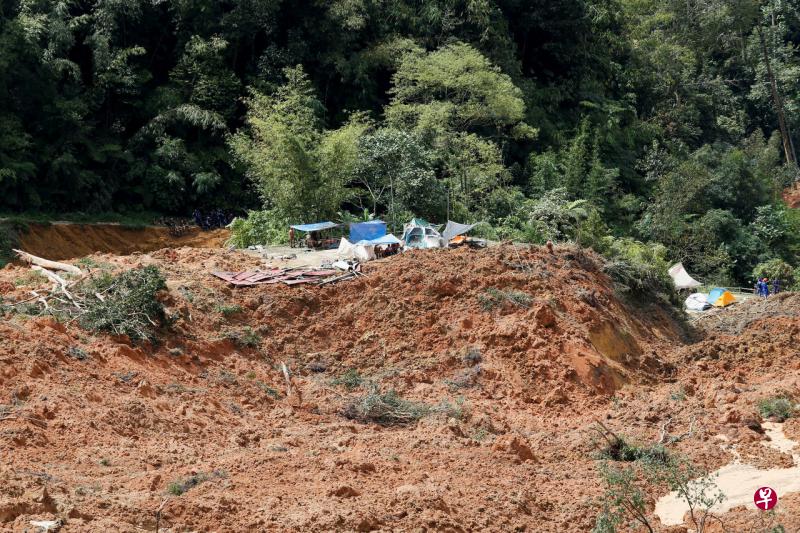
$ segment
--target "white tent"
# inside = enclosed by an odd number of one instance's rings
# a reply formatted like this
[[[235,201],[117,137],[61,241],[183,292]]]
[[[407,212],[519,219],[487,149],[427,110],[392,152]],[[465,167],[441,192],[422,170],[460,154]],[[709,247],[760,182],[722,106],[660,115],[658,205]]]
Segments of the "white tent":
[[[711,307],[711,305],[707,299],[707,295],[702,293],[692,293],[685,301],[685,307],[687,310],[698,311],[702,311],[706,309]]]
[[[668,269],[668,273],[672,279],[677,290],[683,289],[694,288],[701,286],[702,284],[690,276],[686,271],[681,263],[677,263]]]
[[[339,246],[337,250],[337,256],[344,259],[356,259],[362,262],[364,262],[376,259],[376,255],[374,249],[374,245],[354,244],[350,243],[346,238],[342,238]]]

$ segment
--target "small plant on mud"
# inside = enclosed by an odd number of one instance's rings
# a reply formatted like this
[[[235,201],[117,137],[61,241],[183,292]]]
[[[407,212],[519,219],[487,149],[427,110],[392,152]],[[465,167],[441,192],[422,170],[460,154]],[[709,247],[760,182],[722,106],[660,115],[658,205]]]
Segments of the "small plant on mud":
[[[711,508],[724,500],[725,496],[718,488],[713,477],[703,470],[696,467],[687,458],[671,455],[661,445],[657,444],[650,447],[634,448],[630,451],[622,453],[623,457],[632,458],[633,465],[622,467],[603,461],[599,468],[601,477],[606,487],[606,491],[601,502],[602,509],[596,520],[596,524],[593,533],[616,533],[621,525],[626,528],[633,523],[650,532],[654,531],[648,513],[647,502],[652,498],[645,492],[647,487],[667,487],[678,494],[688,507],[689,518],[697,533],[704,532]]]
[[[261,336],[254,330],[251,327],[247,326],[239,330],[230,330],[224,333],[224,337],[232,341],[237,346],[241,348],[255,348],[259,346],[262,340]]]
[[[86,296],[86,307],[83,313],[79,315],[79,322],[82,327],[94,331],[102,331],[120,335],[126,335],[133,341],[149,340],[154,342],[157,329],[168,322],[164,307],[157,297],[158,292],[166,288],[166,282],[160,271],[154,265],[126,271],[116,276],[106,274],[94,280],[81,290]]]
[[[88,355],[85,350],[77,346],[71,346],[67,351],[67,355],[75,359],[82,361],[87,359]]]
[[[481,351],[478,347],[469,347],[466,353],[463,358],[464,363],[472,366],[477,365],[482,362],[482,356]]]
[[[331,381],[331,384],[344,386],[349,391],[353,391],[364,383],[365,379],[360,374],[357,369],[351,368],[336,378]]]
[[[27,271],[24,275],[14,280],[14,284],[16,287],[29,286],[38,286],[43,284],[48,281],[47,277],[37,271]]]
[[[685,401],[687,397],[685,390],[682,385],[675,391],[670,395],[671,400],[678,402],[679,401]]]
[[[352,401],[343,409],[342,413],[346,418],[363,422],[371,422],[386,426],[407,424],[415,422],[429,413],[431,408],[423,404],[403,399],[393,390],[386,393],[381,393],[377,386],[373,386],[369,392],[363,396]]]
[[[227,473],[223,470],[216,470],[209,474],[201,472],[184,479],[180,479],[173,482],[168,485],[167,490],[171,495],[179,496],[185,493],[192,488],[204,482],[214,478],[227,478]]]
[[[484,311],[490,311],[503,305],[505,301],[522,308],[526,308],[530,307],[532,299],[528,294],[522,292],[510,290],[505,291],[490,287],[486,289],[485,293],[478,297],[480,305]]]
[[[218,305],[216,308],[217,312],[218,312],[227,318],[234,315],[242,312],[242,306],[235,304],[226,304],[222,305]]]
[[[758,404],[759,412],[764,419],[771,419],[779,422],[783,422],[795,415],[796,408],[794,403],[791,399],[784,397],[774,397],[772,398],[762,399]]]

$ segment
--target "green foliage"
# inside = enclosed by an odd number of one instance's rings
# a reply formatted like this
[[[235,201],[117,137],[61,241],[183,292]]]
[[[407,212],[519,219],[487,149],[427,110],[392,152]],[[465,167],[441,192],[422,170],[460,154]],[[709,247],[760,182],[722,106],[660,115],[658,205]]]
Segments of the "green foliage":
[[[237,304],[224,304],[216,306],[216,310],[226,318],[242,312],[242,307]]]
[[[227,244],[241,248],[245,248],[252,245],[277,244],[283,244],[288,243],[288,231],[290,223],[288,218],[283,217],[275,210],[266,210],[262,211],[249,211],[246,218],[236,217],[230,226],[231,234]]]
[[[754,278],[758,279],[765,277],[771,280],[779,279],[784,289],[793,286],[798,280],[795,276],[795,272],[790,265],[780,259],[773,259],[766,262],[758,264],[753,270],[752,274]]]
[[[165,279],[156,266],[147,266],[126,271],[114,276],[107,273],[92,281],[82,291],[89,295],[84,313],[80,315],[79,322],[82,327],[94,331],[101,331],[121,335],[127,335],[132,341],[155,341],[157,329],[168,322],[164,307],[158,297],[159,292],[166,289]],[[92,296],[96,294],[102,295],[102,299]]]
[[[604,253],[609,260],[604,266],[604,270],[614,281],[621,292],[630,292],[637,295],[656,294],[670,294],[672,290],[672,282],[667,273],[669,263],[666,258],[666,248],[659,244],[643,243],[629,238],[617,239],[609,237],[605,239],[605,248]]]
[[[783,422],[795,415],[796,409],[795,404],[790,398],[784,397],[775,397],[763,399],[758,403],[759,412],[764,419],[773,419],[778,422]]]
[[[484,294],[479,295],[478,300],[481,307],[484,311],[490,311],[503,305],[504,302],[508,302],[518,307],[525,308],[529,308],[532,300],[530,295],[519,291],[509,290],[502,290],[492,287],[486,289]]]
[[[207,481],[217,478],[227,478],[227,473],[222,470],[215,470],[210,473],[199,472],[188,477],[171,482],[167,487],[167,492],[172,495],[177,496],[181,496],[182,495],[191,489]]]
[[[784,164],[791,145],[800,146],[800,57],[797,53],[800,20],[793,2],[659,2],[655,0],[516,2],[481,0],[281,2],[277,0],[170,2],[72,2],[42,0],[6,3],[0,25],[0,206],[5,211],[79,212],[87,220],[106,210],[142,223],[147,210],[187,215],[195,208],[260,209],[259,214],[237,222],[232,241],[240,246],[285,241],[287,222],[310,222],[355,209],[398,223],[413,213],[435,221],[490,222],[479,230],[487,237],[535,242],[574,241],[608,254],[609,238],[663,244],[668,262],[682,261],[691,274],[706,282],[745,282],[758,264],[777,259],[800,268],[800,214],[781,205],[781,192],[798,178],[797,166]],[[792,142],[783,143],[765,55],[773,72]],[[9,233],[0,229],[0,263],[8,261]]]
[[[396,425],[403,425],[415,422],[431,412],[431,408],[426,405],[403,399],[393,390],[382,394],[377,387],[373,387],[370,391],[361,397],[353,400],[345,406],[342,413],[346,418],[363,422],[370,422],[385,426]]]
[[[262,340],[261,336],[249,326],[246,326],[238,330],[229,330],[224,333],[224,337],[232,341],[237,346],[241,348],[256,348],[261,344]]]
[[[347,390],[352,391],[361,386],[366,381],[357,369],[351,368],[330,382],[334,385],[343,385]]]

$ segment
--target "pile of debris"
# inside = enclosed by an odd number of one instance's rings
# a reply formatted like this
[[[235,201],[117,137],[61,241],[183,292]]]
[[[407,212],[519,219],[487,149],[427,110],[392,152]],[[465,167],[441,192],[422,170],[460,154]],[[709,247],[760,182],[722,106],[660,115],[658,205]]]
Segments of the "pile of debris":
[[[223,271],[211,272],[215,277],[225,280],[235,286],[250,286],[282,283],[289,286],[303,284],[326,285],[363,275],[360,270],[360,264],[356,263],[352,268],[348,268],[344,274],[341,269],[315,269],[307,267],[283,268],[264,270],[251,270],[235,272]]]

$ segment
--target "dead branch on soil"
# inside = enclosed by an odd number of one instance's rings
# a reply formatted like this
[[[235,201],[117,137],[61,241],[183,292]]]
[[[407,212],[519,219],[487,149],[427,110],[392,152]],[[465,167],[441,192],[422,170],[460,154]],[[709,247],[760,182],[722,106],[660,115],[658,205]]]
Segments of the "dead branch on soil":
[[[17,415],[9,415],[2,417],[0,417],[0,421],[11,420],[24,420],[28,421],[32,423],[38,427],[45,429],[47,428],[47,424],[41,420],[32,417],[21,415],[15,414]]]
[[[286,383],[286,393],[287,399],[291,397],[292,391],[294,391],[298,401],[297,406],[302,406],[302,395],[299,388],[291,375],[285,362],[281,362],[281,367]]]
[[[158,508],[156,509],[155,514],[155,533],[160,533],[160,525],[162,514],[163,509],[169,500],[169,497],[163,497]]]
[[[661,428],[660,437],[656,444],[661,445],[667,445],[674,444],[692,436],[696,419],[692,417],[688,431],[682,434],[670,437],[668,433],[668,428],[672,421],[671,417],[664,422]]]

